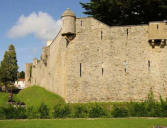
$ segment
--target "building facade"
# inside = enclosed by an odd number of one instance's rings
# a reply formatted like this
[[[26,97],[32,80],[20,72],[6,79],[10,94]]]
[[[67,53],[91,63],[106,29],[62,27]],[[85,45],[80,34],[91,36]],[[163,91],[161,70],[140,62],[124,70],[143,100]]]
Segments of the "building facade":
[[[167,36],[167,24],[164,22],[151,22],[145,25],[127,26],[109,26],[91,17],[83,18],[76,18],[75,14],[68,8],[62,15],[62,27],[60,31],[53,41],[47,43],[47,46],[43,47],[41,58],[40,60],[34,59],[33,63],[26,64],[26,86],[38,85],[58,94],[63,97],[66,101],[71,103],[84,102],[117,102],[134,100],[135,101],[140,101],[146,99],[150,90],[152,90],[156,99],[159,99],[160,94],[163,98],[167,97],[167,48],[166,44]]]
[[[24,89],[25,87],[25,79],[17,79],[19,80],[15,81],[14,86],[18,88],[19,89]]]

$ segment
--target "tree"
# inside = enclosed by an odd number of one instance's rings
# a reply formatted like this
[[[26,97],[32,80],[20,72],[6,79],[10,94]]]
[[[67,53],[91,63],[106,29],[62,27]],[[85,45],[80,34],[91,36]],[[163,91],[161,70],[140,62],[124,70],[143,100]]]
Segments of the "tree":
[[[159,21],[166,20],[167,18],[167,0],[91,0],[90,2],[86,3],[80,3],[81,5],[85,10],[85,12],[84,13],[94,17],[95,18],[109,25],[131,25],[148,23],[150,21]]]
[[[6,52],[5,51],[4,57],[1,63],[0,74],[0,80],[6,88],[7,90],[7,86],[13,84],[17,78],[18,67],[17,62],[16,56],[15,47],[11,44]]]
[[[24,79],[25,77],[25,72],[23,71],[20,72],[19,71],[17,75],[18,79]]]
[[[1,78],[0,78],[0,91],[2,91],[2,86],[3,86],[3,83],[1,82]],[[0,72],[1,72],[1,62],[0,62]],[[1,76],[0,77],[1,77]]]

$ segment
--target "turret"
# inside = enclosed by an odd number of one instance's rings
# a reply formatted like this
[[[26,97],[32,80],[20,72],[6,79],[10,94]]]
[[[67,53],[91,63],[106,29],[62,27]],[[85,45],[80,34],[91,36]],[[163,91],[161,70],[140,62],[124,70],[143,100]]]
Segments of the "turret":
[[[69,9],[67,9],[62,15],[62,36],[64,36],[68,38],[70,40],[71,40],[75,37],[76,33],[76,17],[74,13],[75,12],[73,12]]]
[[[35,67],[38,63],[38,59],[36,58],[34,58],[33,61],[33,67]]]
[[[42,49],[42,60],[45,65],[47,65],[47,61],[49,54],[49,47],[44,46]]]
[[[31,82],[32,72],[32,63],[28,63],[30,64],[26,64],[25,67],[25,85],[26,87],[30,86]]]

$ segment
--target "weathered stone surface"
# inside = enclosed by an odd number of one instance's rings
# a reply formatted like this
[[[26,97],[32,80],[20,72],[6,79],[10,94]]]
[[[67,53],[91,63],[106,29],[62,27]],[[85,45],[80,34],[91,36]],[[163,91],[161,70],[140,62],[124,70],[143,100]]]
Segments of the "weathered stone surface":
[[[71,28],[77,30],[72,30],[76,34],[73,40],[68,40],[66,36],[62,36],[62,31],[60,31],[53,41],[47,48],[47,60],[46,58],[47,66],[42,60],[32,67],[32,71],[31,80],[27,83],[27,86],[34,85],[39,85],[64,97],[67,102],[91,102],[98,101],[102,102],[127,101],[133,100],[138,101],[144,100],[147,96],[151,88],[154,93],[156,99],[159,99],[159,96],[167,97],[167,50],[166,43],[163,48],[157,43],[153,48],[148,41],[157,39],[161,41],[159,34],[156,39],[156,34],[154,34],[150,25],[128,26],[118,26],[110,27],[93,18],[89,17],[87,18],[76,18],[76,26]],[[167,30],[167,25],[164,26],[164,23],[157,22],[160,27],[163,23],[163,31]],[[165,42],[167,38],[164,34],[162,38]],[[30,70],[26,69],[26,73]]]

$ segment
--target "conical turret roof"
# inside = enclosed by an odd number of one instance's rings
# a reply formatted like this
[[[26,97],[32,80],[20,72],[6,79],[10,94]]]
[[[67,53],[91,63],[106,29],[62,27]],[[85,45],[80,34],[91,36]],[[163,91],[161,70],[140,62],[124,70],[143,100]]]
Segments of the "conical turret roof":
[[[76,17],[74,13],[71,9],[67,8],[66,10],[62,15],[62,17],[67,16],[69,16]]]

